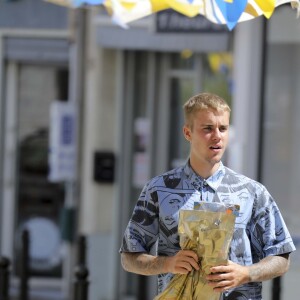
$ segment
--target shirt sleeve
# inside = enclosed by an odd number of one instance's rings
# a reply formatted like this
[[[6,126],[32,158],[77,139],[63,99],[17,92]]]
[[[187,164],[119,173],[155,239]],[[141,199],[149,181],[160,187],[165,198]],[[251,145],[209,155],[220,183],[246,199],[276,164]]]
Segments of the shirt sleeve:
[[[253,216],[251,224],[250,232],[252,244],[252,248],[255,250],[254,261],[258,260],[271,255],[279,255],[289,253],[295,251],[296,249],[284,220],[277,205],[272,197],[266,189],[263,186],[261,190],[257,195],[256,201],[253,208]]]
[[[157,193],[153,189],[149,183],[144,186],[144,187],[136,204],[131,218],[128,224],[124,234],[120,250],[120,253],[125,252],[140,252],[149,253],[152,247],[156,243],[158,236],[158,208]]]

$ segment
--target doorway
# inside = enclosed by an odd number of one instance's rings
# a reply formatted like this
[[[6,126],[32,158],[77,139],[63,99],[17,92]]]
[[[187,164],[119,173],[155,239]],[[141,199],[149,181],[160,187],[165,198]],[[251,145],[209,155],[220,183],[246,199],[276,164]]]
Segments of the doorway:
[[[189,146],[183,137],[182,128],[184,122],[182,106],[188,98],[200,92],[214,92],[231,102],[231,95],[232,53],[196,53],[186,50],[181,52],[167,53],[133,51],[123,52],[124,70],[123,84],[124,88],[123,99],[123,118],[121,122],[121,132],[123,149],[120,160],[120,210],[121,220],[120,237],[122,236],[139,195],[145,183],[153,177],[185,163],[189,154]],[[141,276],[120,271],[120,285],[119,298],[142,300],[153,299],[156,293],[156,278]]]
[[[65,188],[63,184],[50,182],[48,178],[49,171],[48,160],[50,119],[50,106],[53,101],[59,99],[68,100],[68,69],[66,65],[55,65],[20,63],[13,61],[8,61],[6,65],[6,75],[3,118],[3,139],[2,146],[3,166],[1,173],[3,190],[1,194],[2,201],[1,236],[1,252],[12,260],[13,285],[18,283],[18,279],[20,275],[20,261],[22,249],[22,234],[24,230],[28,230],[30,239],[29,253],[30,257],[29,266],[29,275],[38,285],[42,282],[52,283],[60,289],[63,276],[63,254],[61,250],[62,243],[60,223],[60,215],[63,207],[65,195]]]

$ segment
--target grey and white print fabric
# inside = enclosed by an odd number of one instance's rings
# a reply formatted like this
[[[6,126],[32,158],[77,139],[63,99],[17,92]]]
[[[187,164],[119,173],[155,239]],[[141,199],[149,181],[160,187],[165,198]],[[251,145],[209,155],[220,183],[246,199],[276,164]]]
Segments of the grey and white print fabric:
[[[148,253],[155,247],[157,255],[168,256],[173,255],[180,250],[178,230],[179,209],[193,209],[194,203],[200,200],[234,204],[240,205],[240,213],[236,220],[235,229],[230,249],[229,259],[242,265],[250,265],[269,255],[277,255],[291,252],[296,249],[276,203],[264,186],[256,181],[235,172],[221,164],[217,172],[205,181],[195,173],[187,162],[185,166],[174,169],[152,179],[144,186],[124,234],[120,252],[141,252]],[[244,299],[261,300],[261,283],[250,283],[223,294],[223,299],[232,300]],[[172,274],[159,274],[158,279],[158,293],[162,292],[172,278]]]

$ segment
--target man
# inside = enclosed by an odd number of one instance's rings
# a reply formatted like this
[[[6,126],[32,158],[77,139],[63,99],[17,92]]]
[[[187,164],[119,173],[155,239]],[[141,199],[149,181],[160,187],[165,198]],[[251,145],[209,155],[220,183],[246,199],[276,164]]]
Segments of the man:
[[[123,242],[120,250],[122,265],[125,270],[144,275],[158,275],[158,292],[162,292],[175,274],[187,274],[193,269],[200,270],[199,259],[193,251],[180,249],[177,229],[178,223],[179,209],[193,209],[195,201],[210,201],[236,204],[240,205],[240,213],[236,219],[234,235],[231,244],[228,264],[211,268],[211,273],[206,279],[216,292],[222,292],[222,299],[228,299],[232,300],[245,299],[258,300],[262,299],[262,282],[284,274],[289,269],[289,254],[296,249],[278,208],[272,197],[263,185],[231,170],[223,165],[221,160],[228,143],[230,109],[228,105],[223,99],[216,95],[208,93],[202,93],[191,98],[184,104],[185,120],[183,133],[190,145],[190,154],[189,159],[185,166],[177,168],[150,180],[144,187],[125,232]],[[157,249],[153,256],[153,249]]]

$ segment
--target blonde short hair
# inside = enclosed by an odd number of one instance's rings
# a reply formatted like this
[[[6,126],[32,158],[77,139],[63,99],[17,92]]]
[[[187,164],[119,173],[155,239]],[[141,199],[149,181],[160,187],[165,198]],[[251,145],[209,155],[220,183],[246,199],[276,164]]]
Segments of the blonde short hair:
[[[200,93],[190,98],[183,106],[184,111],[185,123],[187,125],[192,126],[194,114],[200,110],[206,110],[211,109],[222,112],[223,111],[231,112],[231,110],[228,104],[224,99],[217,95],[212,93]]]

